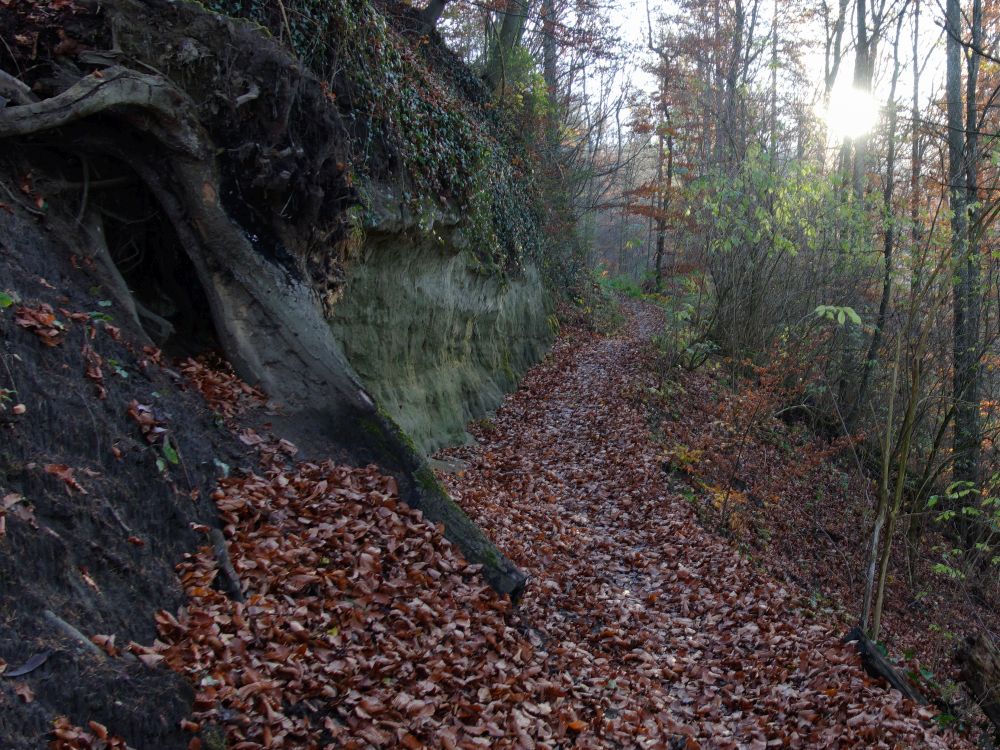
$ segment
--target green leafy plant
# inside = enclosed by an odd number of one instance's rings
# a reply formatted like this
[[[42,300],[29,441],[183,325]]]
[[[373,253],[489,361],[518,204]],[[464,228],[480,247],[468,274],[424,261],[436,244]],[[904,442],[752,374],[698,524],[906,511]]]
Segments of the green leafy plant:
[[[108,365],[117,376],[126,380],[129,378],[129,374],[122,366],[121,362],[115,359],[108,359],[106,361]]]
[[[612,294],[617,293],[628,297],[632,299],[640,299],[644,297],[643,291],[636,281],[625,276],[617,276],[613,277],[607,274],[607,270],[596,274],[597,279],[599,284],[606,294]]]
[[[1000,486],[1000,475],[994,475],[982,489],[967,481],[957,481],[948,486],[943,494],[930,496],[926,503],[926,511],[934,513],[934,522],[951,528],[964,543],[960,546],[941,545],[937,549],[942,559],[931,568],[935,573],[956,580],[966,579],[976,572],[1000,566],[1000,499],[995,492]]]
[[[168,435],[164,439],[162,449],[164,458],[172,464],[177,466],[180,462],[180,458],[177,450]]]
[[[668,369],[676,365],[689,372],[701,367],[713,356],[719,353],[720,347],[709,335],[709,322],[702,316],[702,308],[697,300],[681,299],[672,310],[668,310],[667,323],[664,333],[654,339],[656,344],[664,358]]]
[[[852,307],[846,306],[824,305],[820,305],[815,309],[814,314],[818,317],[836,321],[838,325],[843,326],[848,321],[853,324],[858,326],[862,325],[862,320],[860,316]]]

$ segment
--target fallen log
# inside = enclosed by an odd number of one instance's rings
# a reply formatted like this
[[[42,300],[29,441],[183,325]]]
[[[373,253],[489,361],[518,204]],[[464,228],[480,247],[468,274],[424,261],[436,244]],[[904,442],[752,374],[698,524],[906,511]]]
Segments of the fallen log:
[[[921,705],[925,705],[929,702],[910,682],[881,652],[875,643],[869,639],[859,627],[854,627],[843,638],[843,643],[855,643],[858,652],[861,657],[863,667],[868,675],[874,678],[884,680],[893,688],[899,691],[905,697]]]
[[[1000,738],[1000,651],[986,634],[980,633],[974,636],[968,636],[956,652],[954,658],[960,669],[960,679],[966,683],[972,695],[994,727],[996,735]]]

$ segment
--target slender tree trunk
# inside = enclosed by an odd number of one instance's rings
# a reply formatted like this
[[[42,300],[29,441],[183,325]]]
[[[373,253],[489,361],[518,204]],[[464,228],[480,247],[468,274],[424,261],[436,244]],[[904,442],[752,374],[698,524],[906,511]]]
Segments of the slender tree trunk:
[[[919,222],[921,158],[920,131],[921,114],[920,109],[919,87],[921,72],[919,45],[920,0],[914,0],[913,15],[911,124],[910,183],[910,257],[913,264],[911,274],[911,294],[917,294],[922,286],[923,266],[923,258],[918,255],[922,239],[922,232]],[[911,497],[907,525],[906,533],[908,541],[907,548],[910,557],[910,571],[915,565],[917,552],[924,525],[918,504],[924,503],[923,495],[919,490]],[[929,464],[925,469],[925,476],[930,470]]]
[[[558,48],[556,37],[556,15],[555,0],[542,0],[541,10],[542,26],[543,77],[545,82],[549,108],[547,114],[546,130],[547,140],[551,143],[558,141],[558,78],[557,74]]]
[[[658,292],[662,288],[663,270],[663,256],[665,247],[666,221],[665,215],[667,199],[663,181],[665,156],[663,126],[661,125],[660,132],[658,136],[657,177],[656,243],[654,264],[655,280],[655,287]]]
[[[895,99],[900,70],[899,57],[899,44],[904,16],[901,12],[898,18],[893,50],[893,71],[887,107],[888,113],[888,150],[886,160],[886,176],[883,191],[883,215],[885,224],[883,238],[883,284],[874,331],[862,367],[862,375],[858,390],[845,421],[849,433],[853,431],[865,402],[878,352],[884,333],[891,292],[894,248],[896,233],[893,205],[895,182],[897,112]]]
[[[919,194],[921,166],[920,127],[921,116],[919,95],[921,70],[919,58],[919,36],[920,0],[914,0],[912,50],[912,73],[911,122],[910,207],[911,237],[911,257],[915,258],[921,243],[921,231],[919,223],[919,208],[920,198]],[[913,288],[919,289],[922,262],[915,265]]]
[[[855,88],[870,93],[872,80],[872,67],[870,57],[871,52],[867,26],[867,7],[866,0],[856,0],[856,51],[854,75],[853,81]],[[863,201],[867,160],[868,134],[858,136],[854,139],[853,182],[853,189],[859,202]]]
[[[886,585],[896,524],[902,504],[906,475],[906,469],[910,453],[915,422],[916,408],[919,398],[922,347],[918,347],[911,362],[911,380],[906,412],[900,431],[900,437],[896,446],[896,470],[892,503],[889,509],[879,563],[879,573],[872,618],[871,639],[878,640],[884,603]],[[886,463],[890,461],[891,457],[886,457]]]
[[[778,126],[777,103],[777,80],[778,58],[778,2],[775,0],[773,4],[773,11],[771,33],[771,60],[770,121],[770,151],[772,163],[776,165],[777,159]]]
[[[897,339],[892,374],[891,388],[888,397],[888,411],[886,420],[881,462],[881,471],[878,486],[878,506],[867,553],[865,571],[865,586],[863,594],[862,610],[860,623],[862,630],[868,633],[873,602],[875,597],[875,587],[877,564],[882,534],[888,514],[892,443],[891,438],[896,392],[900,367],[901,337]]]
[[[954,314],[953,329],[953,397],[956,405],[954,423],[954,480],[978,483],[980,428],[978,410],[978,358],[976,348],[978,325],[978,257],[969,242],[967,167],[966,158],[973,159],[965,150],[965,128],[962,97],[962,48],[961,41],[962,17],[960,0],[946,0],[946,82],[949,192],[951,205],[951,247],[954,270],[953,295]]]
[[[490,41],[489,50],[483,76],[488,86],[494,90],[498,89],[503,82],[506,68],[511,53],[521,40],[529,9],[529,0],[508,0],[501,22],[500,29]]]
[[[741,159],[743,152],[742,143],[743,139],[738,131],[738,111],[740,96],[740,74],[743,58],[745,10],[742,0],[735,0],[735,16],[733,24],[733,38],[725,80],[724,96],[725,95],[721,137],[724,139],[723,151],[726,160],[727,172]]]
[[[837,17],[832,28],[830,27],[828,14],[824,11],[826,26],[826,31],[824,93],[824,102],[828,100],[835,83],[843,56],[842,45],[843,35],[847,14],[847,8],[849,0],[839,0]]]
[[[974,0],[972,14],[972,42],[967,61],[965,133],[965,209],[967,225],[965,267],[959,275],[965,277],[964,290],[966,294],[964,335],[962,343],[964,364],[967,374],[967,383],[963,391],[960,413],[962,417],[961,430],[956,420],[956,442],[960,434],[963,438],[961,449],[956,446],[957,465],[954,479],[967,481],[978,487],[982,433],[979,410],[980,372],[980,335],[981,294],[978,232],[972,231],[979,213],[978,200],[979,143],[978,134],[977,99],[980,56],[976,50],[982,49],[982,0]],[[967,547],[971,549],[978,540],[982,526],[963,516],[962,531]]]

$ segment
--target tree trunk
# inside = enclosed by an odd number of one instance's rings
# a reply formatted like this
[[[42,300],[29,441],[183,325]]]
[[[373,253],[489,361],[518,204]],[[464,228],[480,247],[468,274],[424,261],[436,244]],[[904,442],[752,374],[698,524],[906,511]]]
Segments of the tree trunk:
[[[866,0],[856,0],[856,31],[857,35],[855,64],[853,82],[855,88],[867,92],[871,91],[872,75],[871,52],[867,28],[867,21]],[[853,178],[852,182],[855,195],[859,202],[863,202],[867,160],[868,134],[855,137],[854,142]]]
[[[665,239],[665,222],[663,216],[665,204],[663,196],[663,168],[665,159],[664,144],[664,137],[662,131],[658,134],[657,149],[656,202],[656,240],[654,264],[655,282],[655,287],[658,292],[662,285],[662,261]]]
[[[543,78],[545,83],[550,106],[554,108],[558,89],[557,73],[558,51],[558,46],[556,38],[556,9],[554,0],[542,0],[541,12],[542,26]]]
[[[906,411],[894,452],[883,460],[890,461],[894,454],[897,462],[896,467],[893,500],[889,509],[879,564],[879,573],[875,596],[871,630],[872,637],[877,640],[879,636],[894,534],[897,521],[902,504],[906,480],[906,471],[911,449],[913,433],[915,426],[917,405],[920,399],[920,357],[923,351],[921,346],[911,362],[911,380]],[[892,429],[889,424],[886,429]]]
[[[883,529],[887,520],[889,505],[889,488],[891,465],[892,446],[891,435],[894,418],[895,400],[900,366],[901,338],[897,338],[891,386],[888,396],[887,414],[881,460],[880,473],[878,485],[878,505],[867,552],[864,578],[865,582],[860,623],[861,630],[869,633],[871,613],[875,597],[877,560],[878,561]]]
[[[996,736],[1000,739],[1000,652],[987,635],[981,633],[975,636],[969,636],[955,654],[955,660],[960,668],[960,679],[966,683],[971,693],[993,725]]]
[[[978,401],[979,375],[977,346],[979,317],[978,289],[979,283],[978,256],[969,243],[968,201],[968,170],[966,160],[974,157],[965,150],[962,86],[961,0],[947,0],[946,13],[947,52],[946,61],[946,86],[948,141],[948,172],[951,209],[951,247],[954,270],[953,299],[954,312],[953,329],[953,398],[955,402],[953,478],[957,481],[965,481],[977,485],[980,447],[980,430]]]
[[[893,202],[895,183],[897,112],[895,98],[900,69],[899,60],[899,43],[904,15],[900,12],[893,49],[893,71],[887,107],[888,111],[888,152],[886,158],[886,175],[883,193],[883,213],[885,224],[883,238],[883,283],[874,331],[862,367],[861,381],[845,421],[848,433],[853,432],[860,412],[863,408],[880,345],[884,334],[892,285],[893,257],[896,234],[893,212]]]
[[[501,87],[510,58],[511,53],[521,40],[529,9],[529,0],[509,0],[502,16],[500,30],[492,35],[485,67],[483,77],[490,89],[495,91]]]
[[[428,31],[436,28],[438,22],[443,14],[449,0],[431,0],[428,4],[420,13],[420,19]]]
[[[561,114],[558,105],[558,45],[556,37],[556,8],[554,0],[543,0],[541,8],[542,26],[543,79],[546,87],[547,107],[545,114],[545,145],[549,152],[548,158],[551,163],[555,163],[559,156]]]
[[[922,289],[923,253],[918,251],[922,240],[922,230],[919,223],[919,213],[920,197],[919,193],[922,155],[920,139],[920,118],[921,114],[920,89],[921,66],[919,52],[920,47],[919,40],[920,0],[914,0],[913,11],[913,26],[911,52],[912,89],[911,100],[910,201],[909,209],[910,235],[911,290]],[[906,524],[907,548],[910,559],[908,569],[914,569],[925,522],[923,513],[924,494],[919,490],[911,495]],[[924,469],[924,479],[931,470],[929,461]],[[935,440],[935,449],[940,440]]]
[[[778,49],[778,1],[774,0],[772,12],[773,12],[771,28],[771,63],[770,98],[770,139],[769,150],[773,166],[777,165],[778,122],[777,91]]]
[[[824,70],[824,102],[828,103],[829,97],[834,86],[843,57],[842,45],[847,13],[848,0],[838,0],[838,14],[831,28],[830,20],[824,3],[824,17],[826,37],[825,41]]]

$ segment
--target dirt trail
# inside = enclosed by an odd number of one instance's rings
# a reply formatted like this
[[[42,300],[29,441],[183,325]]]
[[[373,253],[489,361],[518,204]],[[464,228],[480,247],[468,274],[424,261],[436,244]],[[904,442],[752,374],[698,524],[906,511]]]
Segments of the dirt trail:
[[[646,308],[634,308],[625,333],[612,339],[570,329],[490,423],[478,425],[479,445],[440,454],[466,470],[443,476],[456,498],[533,579],[519,607],[498,596],[425,518],[399,500],[397,483],[377,470],[296,459],[297,448],[271,434],[242,429],[238,440],[258,454],[257,468],[237,470],[210,493],[223,519],[231,568],[219,586],[218,556],[208,542],[178,566],[187,605],[155,616],[159,637],[151,646],[129,646],[151,670],[172,669],[186,676],[194,688],[192,742],[157,747],[211,747],[224,741],[235,748],[333,749],[638,748],[663,749],[792,747],[972,748],[971,744],[937,729],[932,713],[866,679],[851,648],[838,643],[839,624],[809,619],[794,607],[802,592],[784,588],[741,558],[730,543],[703,530],[685,501],[672,493],[646,423],[643,393],[658,380],[643,347],[660,325]],[[236,414],[246,391],[234,378],[205,371],[192,376],[214,412]],[[74,711],[52,745],[55,750],[94,750],[109,746],[68,723],[89,726],[87,713]]]
[[[534,576],[518,615],[538,648],[537,656],[549,671],[571,674],[579,691],[597,698],[592,734],[581,746],[685,746],[669,736],[686,735],[703,747],[961,747],[964,742],[937,730],[929,710],[919,708],[865,676],[852,649],[839,643],[839,624],[806,618],[792,603],[800,595],[754,569],[729,543],[703,529],[683,499],[671,493],[644,418],[641,393],[654,383],[643,341],[659,328],[650,310],[633,306],[625,332],[611,339],[576,332],[560,340],[547,362],[535,369],[492,420],[476,428],[477,447],[447,450],[440,455],[468,463],[467,471],[444,477],[452,493],[517,564]]]

